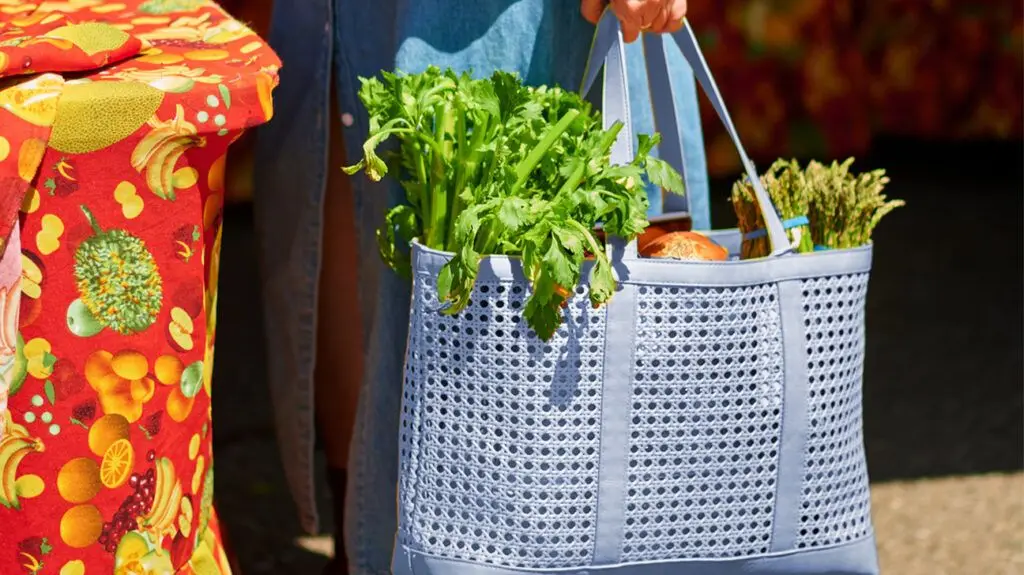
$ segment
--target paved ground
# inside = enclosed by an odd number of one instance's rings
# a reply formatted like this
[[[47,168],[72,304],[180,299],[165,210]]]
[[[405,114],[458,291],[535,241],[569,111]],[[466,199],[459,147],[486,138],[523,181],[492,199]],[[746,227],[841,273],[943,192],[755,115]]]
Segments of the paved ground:
[[[895,575],[1004,575],[1024,573],[1024,462],[1022,370],[1022,195],[1022,148],[1009,146],[935,150],[900,141],[882,146],[876,157],[860,167],[887,166],[892,177],[891,196],[905,198],[910,206],[888,217],[876,234],[876,255],[869,300],[865,403],[869,463],[874,484],[874,514],[884,573]],[[244,575],[303,575],[316,573],[331,545],[327,538],[304,538],[294,517],[274,442],[266,384],[258,359],[263,353],[251,220],[244,207],[229,212],[225,234],[216,382],[218,505],[241,557]],[[730,225],[728,207],[720,202],[715,212],[722,225]]]

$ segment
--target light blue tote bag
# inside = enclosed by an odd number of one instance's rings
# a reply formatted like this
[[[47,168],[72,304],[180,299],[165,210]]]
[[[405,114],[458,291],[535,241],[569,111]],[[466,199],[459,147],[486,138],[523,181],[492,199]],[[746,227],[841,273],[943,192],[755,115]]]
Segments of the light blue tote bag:
[[[761,206],[773,249],[769,257],[746,261],[700,262],[637,258],[636,243],[612,246],[620,288],[607,306],[592,310],[582,284],[566,310],[566,323],[548,343],[530,334],[519,317],[529,288],[518,259],[496,256],[483,259],[471,305],[455,317],[440,314],[435,278],[449,256],[414,244],[414,280],[400,432],[399,528],[392,570],[397,575],[687,575],[878,574],[860,415],[866,296],[872,247],[801,254],[791,253],[782,224],[741,145],[689,26],[674,37],[735,143]],[[622,120],[630,127],[624,50],[617,22],[607,16],[598,27],[591,62],[604,62],[604,121]],[[645,37],[657,125],[672,126],[671,85],[664,62],[665,36]],[[630,159],[633,139],[624,129],[612,152],[614,161]],[[739,253],[740,233],[729,229],[710,233],[733,253]],[[663,144],[660,155],[682,169],[682,152]],[[586,86],[599,74],[590,65]]]

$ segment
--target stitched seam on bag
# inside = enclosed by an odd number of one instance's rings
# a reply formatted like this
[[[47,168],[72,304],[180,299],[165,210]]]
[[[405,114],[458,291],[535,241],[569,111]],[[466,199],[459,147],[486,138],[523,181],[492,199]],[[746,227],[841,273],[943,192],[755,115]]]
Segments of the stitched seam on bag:
[[[605,438],[603,433],[599,434],[597,445],[599,457],[598,458],[597,487],[598,498],[596,499],[593,544],[591,545],[590,562],[592,565],[597,557],[598,535],[598,531],[600,523],[600,518],[598,514],[601,505],[600,494],[600,488],[605,477],[605,472],[604,467],[600,465],[600,454],[603,453]],[[603,392],[603,383],[607,378],[607,362],[602,362],[602,379],[601,410],[602,418],[607,407],[605,394]],[[604,354],[607,357],[609,346],[609,341],[607,335],[608,326],[606,314],[605,331]]]
[[[786,408],[786,398],[789,391],[785,376],[788,367],[786,350],[787,332],[783,318],[784,310],[782,295],[781,283],[775,283],[777,309],[779,316],[779,325],[781,336],[783,353],[781,358],[783,378],[783,400],[780,406],[780,415],[779,444],[776,468],[776,475],[775,494],[772,517],[772,527],[768,543],[768,550],[773,549],[778,529],[778,523],[780,507],[778,497],[783,468],[783,448],[786,431],[790,425]]]
[[[632,301],[632,308],[629,315],[632,322],[633,341],[629,347],[629,374],[626,383],[630,391],[630,399],[622,409],[628,410],[626,434],[630,434],[629,423],[632,418],[632,390],[636,369],[636,326],[638,319],[638,311],[637,290],[634,290]],[[620,528],[622,532],[618,542],[617,555],[620,561],[624,552],[625,532],[624,515],[625,517],[626,496],[628,492],[629,464],[629,447],[628,444],[623,462],[625,469],[622,486],[623,523]]]

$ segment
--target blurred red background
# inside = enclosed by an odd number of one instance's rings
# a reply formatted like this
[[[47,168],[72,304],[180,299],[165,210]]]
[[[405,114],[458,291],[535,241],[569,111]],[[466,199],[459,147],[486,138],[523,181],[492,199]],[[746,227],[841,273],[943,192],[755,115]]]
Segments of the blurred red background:
[[[828,159],[865,153],[875,135],[907,136],[931,140],[1020,139],[1022,135],[1022,92],[1024,85],[1023,5],[1019,0],[690,0],[690,18],[750,153],[762,161],[788,156]],[[704,120],[711,173],[725,176],[738,168],[736,156],[705,101]]]
[[[1024,3],[1013,0],[689,0],[689,16],[746,145],[754,159],[767,163],[779,157],[830,159],[866,153],[875,136],[906,136],[936,141],[989,140],[1020,140],[1024,135],[1022,116],[1024,84]],[[729,176],[738,170],[738,158],[705,99],[701,99],[711,176]],[[265,36],[272,0],[223,0],[224,7]],[[241,142],[232,152],[231,200],[246,200],[249,196],[250,142]]]

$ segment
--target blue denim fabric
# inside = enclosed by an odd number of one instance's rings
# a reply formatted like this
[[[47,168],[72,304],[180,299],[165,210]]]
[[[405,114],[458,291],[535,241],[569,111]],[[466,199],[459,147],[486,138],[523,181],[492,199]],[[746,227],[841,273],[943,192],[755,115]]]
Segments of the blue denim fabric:
[[[276,1],[269,41],[285,64],[274,97],[274,120],[259,129],[254,172],[254,213],[262,276],[262,287],[267,347],[267,376],[275,409],[275,422],[286,475],[299,509],[304,529],[316,531],[317,517],[314,501],[313,460],[314,421],[312,379],[315,357],[317,293],[322,227],[322,206],[326,179],[329,126],[328,122],[333,38],[331,20],[331,0],[308,0],[300,5]]]
[[[259,130],[255,206],[260,243],[268,348],[268,379],[271,383],[280,446],[288,478],[306,530],[316,530],[318,521],[313,494],[313,375],[323,202],[327,171],[339,168],[327,165],[330,74],[336,74],[340,110],[353,120],[343,131],[348,151],[361,149],[368,121],[356,96],[359,76],[371,76],[386,68],[416,73],[430,64],[487,75],[496,69],[516,71],[530,84],[558,84],[575,89],[579,85],[594,29],[579,16],[579,2],[563,0],[375,0],[371,8],[326,0],[308,0],[302,3],[277,3],[269,41],[284,61],[273,121]],[[401,189],[386,182],[374,183],[359,175],[354,181],[361,254],[366,254],[358,269],[367,348],[367,370],[362,387],[350,463],[346,540],[353,575],[389,574],[396,524],[397,431],[409,305],[409,286],[379,263],[373,233],[387,207],[401,201]],[[680,90],[681,131],[687,159],[690,208],[697,228],[709,228],[706,173],[695,90]],[[635,130],[645,134],[654,131],[640,42],[628,51]],[[669,64],[692,83],[692,75],[678,53]],[[660,191],[650,190],[652,214],[663,210]]]

